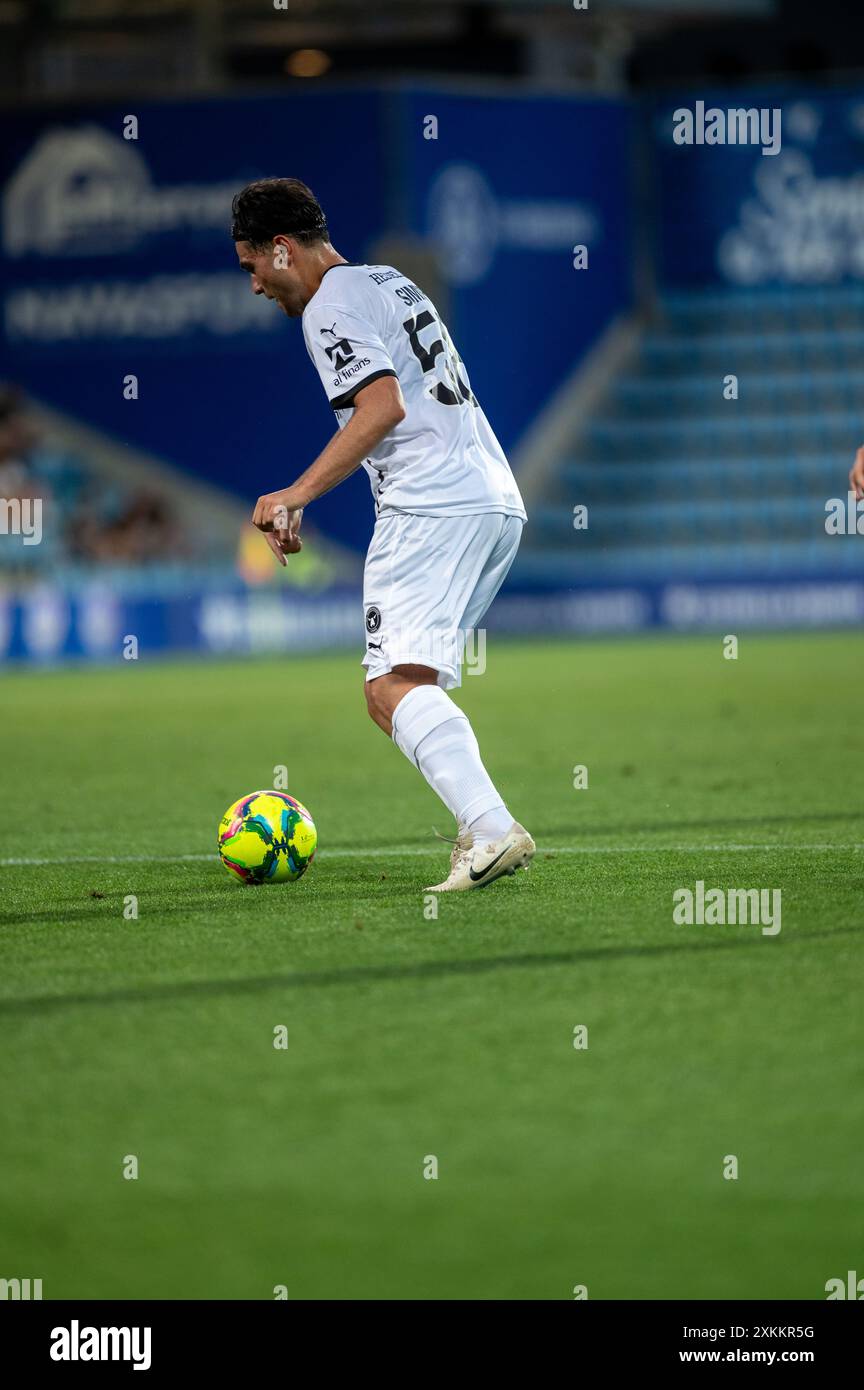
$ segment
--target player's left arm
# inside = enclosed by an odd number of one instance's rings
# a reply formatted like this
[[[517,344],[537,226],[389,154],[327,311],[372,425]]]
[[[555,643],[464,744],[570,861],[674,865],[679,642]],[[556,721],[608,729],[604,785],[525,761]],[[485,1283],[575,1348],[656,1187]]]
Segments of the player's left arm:
[[[405,405],[398,379],[391,374],[379,378],[357,392],[353,402],[353,414],[346,426],[333,437],[319,456],[290,487],[259,497],[251,521],[262,531],[273,534],[267,538],[281,562],[285,564],[284,553],[295,553],[301,546],[298,533],[303,508],[332,489],[353,473],[386,436],[405,416]]]

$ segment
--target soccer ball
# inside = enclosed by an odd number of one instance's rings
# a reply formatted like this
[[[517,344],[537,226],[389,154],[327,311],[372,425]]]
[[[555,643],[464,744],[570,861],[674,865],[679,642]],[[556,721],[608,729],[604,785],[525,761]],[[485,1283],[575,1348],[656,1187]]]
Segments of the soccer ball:
[[[299,879],[313,859],[317,844],[317,831],[309,812],[299,801],[281,790],[265,790],[251,793],[239,799],[227,810],[220,823],[217,842],[221,860],[227,870],[245,883],[266,883],[292,881]]]

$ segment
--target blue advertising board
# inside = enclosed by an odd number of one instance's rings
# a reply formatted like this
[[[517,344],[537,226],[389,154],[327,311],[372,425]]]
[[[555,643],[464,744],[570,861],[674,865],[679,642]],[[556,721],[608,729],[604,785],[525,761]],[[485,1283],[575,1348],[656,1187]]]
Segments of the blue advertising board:
[[[431,90],[405,93],[397,127],[402,171],[402,215],[408,230],[436,248],[440,271],[452,294],[451,330],[470,372],[472,386],[504,447],[510,451],[535,416],[615,314],[631,306],[633,290],[629,172],[632,111],[625,102],[557,97],[494,97]]]
[[[329,87],[278,96],[6,112],[0,119],[2,222],[0,285],[3,307],[2,376],[20,383],[33,397],[127,445],[251,499],[290,481],[309,464],[334,430],[334,421],[304,347],[300,326],[251,293],[248,277],[237,269],[229,229],[231,195],[253,177],[290,173],[309,183],[326,209],[335,246],[352,261],[374,258],[373,245],[385,232],[412,232],[435,248],[452,294],[453,332],[493,427],[508,450],[617,308],[629,302],[627,109],[620,103],[539,97],[512,98]],[[315,505],[315,524],[338,541],[363,549],[374,524],[367,483],[362,472]],[[574,270],[573,247],[587,245],[588,268]],[[438,113],[437,139],[428,139],[427,112]],[[124,380],[137,376],[137,399],[126,398]]]
[[[864,92],[781,86],[666,95],[653,106],[652,116],[658,178],[659,270],[662,284],[682,288],[714,284],[745,288],[835,285],[864,280]],[[683,112],[692,114],[692,129],[686,130]],[[747,113],[746,127],[737,113]],[[748,139],[730,139],[741,132]]]
[[[250,499],[286,483],[311,462],[334,429],[334,421],[307,356],[299,324],[289,322],[273,304],[252,295],[248,277],[238,269],[230,232],[231,195],[255,177],[291,174],[309,183],[323,203],[345,255],[363,260],[368,241],[381,232],[384,204],[378,96],[371,92],[315,92],[280,97],[73,109],[4,115],[0,183],[2,187],[2,258],[0,264],[4,330],[3,372],[37,398],[114,437]],[[317,519],[331,534],[356,533],[356,512],[369,487],[357,477],[347,484],[352,499],[322,500]],[[129,373],[138,377],[138,399],[126,399],[122,382]],[[363,158],[341,158],[347,131]]]
[[[17,596],[0,595],[0,671],[22,664],[48,668],[65,661],[129,666],[186,653],[219,656],[277,653],[287,655],[341,648],[358,667],[366,646],[360,593],[343,587],[316,595],[245,589],[233,583],[222,589],[208,588],[173,597],[124,597],[96,587],[69,592],[46,585]],[[791,578],[778,580],[606,585],[589,583],[564,591],[533,593],[503,592],[484,621],[492,640],[509,635],[586,636],[599,633],[625,634],[660,628],[672,631],[721,633],[747,630],[859,628],[864,624],[864,582],[856,579]]]

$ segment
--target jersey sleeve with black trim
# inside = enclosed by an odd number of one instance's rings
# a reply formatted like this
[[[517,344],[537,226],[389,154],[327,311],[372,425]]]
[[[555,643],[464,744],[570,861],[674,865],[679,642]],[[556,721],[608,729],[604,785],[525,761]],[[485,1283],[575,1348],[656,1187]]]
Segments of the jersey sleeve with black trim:
[[[318,289],[305,306],[302,323],[306,346],[323,384],[340,429],[350,426],[357,392],[384,375],[397,378],[405,413],[363,460],[379,516],[389,511],[450,517],[496,511],[525,518],[524,505],[506,457],[472,389],[466,366],[435,306],[422,289],[393,266],[337,263],[325,271]]]
[[[318,372],[331,405],[335,410],[351,406],[358,391],[383,376],[397,376],[392,359],[373,323],[359,308],[348,309],[332,302],[308,307],[303,320],[303,331],[308,352]]]

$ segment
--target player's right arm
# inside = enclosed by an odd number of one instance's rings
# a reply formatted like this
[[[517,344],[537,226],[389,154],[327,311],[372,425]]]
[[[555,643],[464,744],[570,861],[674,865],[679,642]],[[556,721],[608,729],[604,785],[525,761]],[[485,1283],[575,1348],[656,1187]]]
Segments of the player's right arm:
[[[324,495],[353,473],[386,436],[405,416],[405,407],[397,377],[383,374],[358,391],[354,399],[352,416],[344,428],[335,434],[315,461],[289,487],[260,497],[253,513],[253,524],[267,534],[271,548],[284,566],[284,553],[294,553],[302,547],[297,534],[303,509],[311,502]]]
[[[864,499],[864,446],[858,449],[856,454],[854,463],[849,475],[849,481],[850,487],[854,492],[857,500]]]

